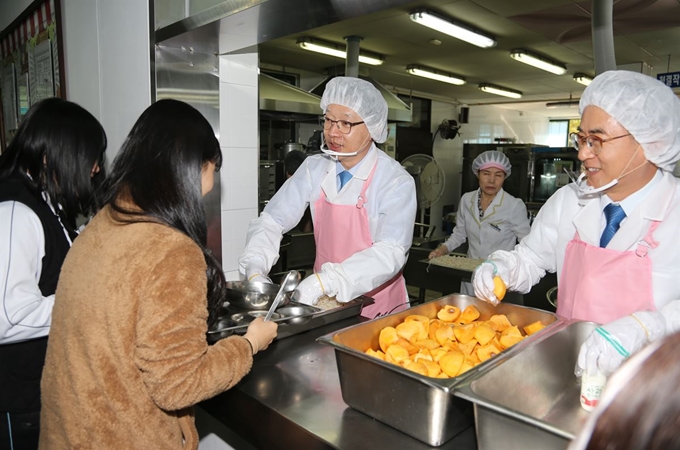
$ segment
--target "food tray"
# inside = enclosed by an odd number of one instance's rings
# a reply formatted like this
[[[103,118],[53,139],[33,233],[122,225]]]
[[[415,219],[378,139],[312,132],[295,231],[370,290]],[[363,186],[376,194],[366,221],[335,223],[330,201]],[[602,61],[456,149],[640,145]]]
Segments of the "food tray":
[[[272,321],[277,322],[279,326],[276,340],[288,337],[360,314],[363,307],[372,304],[375,300],[365,296],[361,296],[334,309],[324,310],[292,301],[286,305],[278,308],[272,317]],[[209,330],[207,335],[208,341],[212,343],[234,334],[245,334],[250,321],[254,319],[253,315],[256,315],[262,311],[250,311],[234,308],[225,302],[216,326]],[[243,316],[239,319],[238,315]]]
[[[590,322],[562,322],[541,334],[532,344],[505,358],[494,367],[477,373],[457,389],[455,395],[474,402],[478,449],[496,449],[501,441],[503,449],[513,450],[540,449],[565,449],[587,420],[588,413],[580,407],[580,383],[573,373],[581,345],[598,324]]]
[[[495,307],[474,297],[458,294],[453,294],[409,309],[335,332],[319,338],[319,342],[334,347],[343,399],[350,406],[431,446],[439,446],[471,425],[473,418],[473,408],[470,402],[452,395],[457,385],[478,371],[493,364],[502,355],[512,353],[525,346],[558,322],[555,314],[541,310],[503,303]],[[474,304],[480,312],[480,319],[484,320],[495,314],[505,314],[512,323],[521,327],[538,320],[548,326],[540,332],[527,338],[499,355],[480,364],[459,377],[448,379],[430,378],[370,356],[364,353],[368,347],[378,348],[378,335],[383,327],[399,325],[407,315],[418,314],[433,318],[440,309],[447,305],[454,305],[461,309]]]

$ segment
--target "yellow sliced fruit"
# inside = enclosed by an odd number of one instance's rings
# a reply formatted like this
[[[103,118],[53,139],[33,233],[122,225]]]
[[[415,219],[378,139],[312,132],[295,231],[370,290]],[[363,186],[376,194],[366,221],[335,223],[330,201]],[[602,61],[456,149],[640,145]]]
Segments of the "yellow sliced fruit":
[[[500,276],[496,276],[493,278],[494,286],[494,291],[493,289],[494,294],[499,301],[503,299],[506,293],[507,288],[505,284]]]

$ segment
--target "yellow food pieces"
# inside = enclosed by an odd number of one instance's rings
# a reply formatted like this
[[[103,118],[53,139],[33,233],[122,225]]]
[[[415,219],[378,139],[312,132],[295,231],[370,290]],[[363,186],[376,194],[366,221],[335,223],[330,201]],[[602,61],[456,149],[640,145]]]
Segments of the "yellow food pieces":
[[[494,286],[494,291],[493,289],[494,294],[499,301],[503,299],[506,293],[506,289],[507,289],[505,284],[500,276],[496,276],[493,278]]]
[[[461,314],[461,310],[457,307],[452,305],[448,305],[440,309],[437,314],[437,318],[445,322],[452,322],[458,319]]]
[[[541,330],[546,327],[540,321],[536,321],[522,328],[525,331],[526,335],[531,335]]]
[[[497,314],[485,319],[480,319],[481,314],[473,304],[461,311],[457,306],[448,305],[441,308],[433,319],[422,315],[411,315],[406,317],[403,322],[393,327],[385,327],[379,332],[378,343],[381,350],[367,349],[366,354],[403,367],[408,370],[425,376],[437,378],[451,378],[461,375],[478,364],[491,358],[525,338],[518,326],[512,324],[505,314]],[[528,335],[538,332],[546,326],[538,321],[523,327],[524,333]]]

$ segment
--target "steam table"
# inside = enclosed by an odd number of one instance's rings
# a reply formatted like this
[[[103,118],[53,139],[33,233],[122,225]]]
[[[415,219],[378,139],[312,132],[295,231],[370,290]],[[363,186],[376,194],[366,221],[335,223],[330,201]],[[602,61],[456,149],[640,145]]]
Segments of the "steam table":
[[[342,398],[334,350],[315,341],[318,337],[358,323],[365,319],[353,317],[275,342],[265,351],[255,356],[252,370],[238,385],[226,392],[197,406],[210,416],[217,427],[223,427],[226,433],[239,436],[237,440],[255,448],[278,449],[323,449],[328,448],[357,450],[364,449],[411,449],[416,450],[433,448],[346,405]],[[470,427],[437,449],[476,450],[477,446],[474,427]],[[234,443],[230,443],[236,448],[242,448]]]

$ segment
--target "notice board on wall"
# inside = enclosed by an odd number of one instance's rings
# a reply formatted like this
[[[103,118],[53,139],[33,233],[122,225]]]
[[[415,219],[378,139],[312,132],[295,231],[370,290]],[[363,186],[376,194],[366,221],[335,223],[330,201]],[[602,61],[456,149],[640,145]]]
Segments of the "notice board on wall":
[[[61,19],[60,0],[36,0],[5,29],[0,32],[0,151],[4,151],[17,129],[22,118],[32,105],[45,98],[56,96],[64,99],[63,60],[60,23]]]

